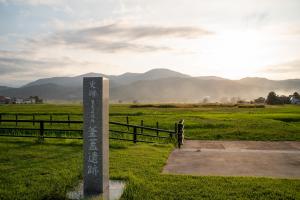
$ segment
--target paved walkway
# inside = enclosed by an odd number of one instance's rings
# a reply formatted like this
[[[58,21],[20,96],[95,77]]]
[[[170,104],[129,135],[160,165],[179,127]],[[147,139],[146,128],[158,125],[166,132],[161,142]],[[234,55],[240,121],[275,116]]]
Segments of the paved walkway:
[[[300,142],[273,142],[251,141],[208,141],[186,140],[182,148],[174,150],[169,157],[167,164],[164,168],[163,173],[178,174],[224,176],[257,176],[266,177],[287,178],[300,179]]]

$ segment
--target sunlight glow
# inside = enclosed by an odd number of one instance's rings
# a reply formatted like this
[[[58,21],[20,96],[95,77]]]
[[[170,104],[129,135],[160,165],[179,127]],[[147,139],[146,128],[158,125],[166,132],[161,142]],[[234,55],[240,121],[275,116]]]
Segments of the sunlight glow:
[[[245,74],[250,73],[254,71],[261,65],[260,54],[260,49],[262,49],[262,41],[265,36],[254,31],[240,32],[225,32],[211,39],[207,44],[207,54],[205,59],[214,61],[214,65],[218,68],[219,73],[224,74],[232,78],[237,78]]]

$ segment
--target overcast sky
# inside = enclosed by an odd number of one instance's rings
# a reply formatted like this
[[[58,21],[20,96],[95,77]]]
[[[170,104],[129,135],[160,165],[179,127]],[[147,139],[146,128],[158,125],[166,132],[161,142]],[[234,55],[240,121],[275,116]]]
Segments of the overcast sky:
[[[0,0],[0,85],[19,86],[30,81],[40,78],[58,76],[72,76],[90,72],[97,72],[107,74],[121,74],[127,72],[143,72],[155,68],[166,68],[195,76],[202,76],[211,75],[234,79],[250,76],[255,76],[278,79],[300,78],[300,0],[294,0],[83,0]]]

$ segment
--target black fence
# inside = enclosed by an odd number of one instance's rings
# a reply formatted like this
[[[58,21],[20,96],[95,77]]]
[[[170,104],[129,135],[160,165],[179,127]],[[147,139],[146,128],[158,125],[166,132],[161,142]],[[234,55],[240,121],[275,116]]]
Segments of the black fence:
[[[62,121],[66,121],[70,122],[68,123],[69,127],[71,125],[71,121],[75,121],[73,120],[71,120],[71,115],[73,119],[74,118],[78,119],[78,118],[82,119],[82,114],[78,113],[50,113],[52,114],[46,113],[0,113],[0,126],[1,124],[1,120],[5,118],[6,119],[14,119],[16,120],[15,125],[18,126],[18,120],[25,117],[27,121],[28,120],[32,120],[32,125],[35,125],[35,122],[41,120],[40,118],[45,121],[50,121],[50,126],[55,121],[59,121],[57,119],[58,118]],[[54,116],[56,119],[57,120],[54,120]],[[39,120],[35,120],[38,118],[39,118]]]
[[[0,136],[23,137],[35,137],[42,141],[46,138],[76,139],[83,139],[83,120],[71,120],[71,114],[59,114],[60,118],[65,120],[53,120],[52,115],[40,114],[37,115],[44,115],[43,120],[36,120],[36,114],[2,114],[0,116]],[[183,144],[184,132],[183,120],[179,121],[179,124],[175,123],[174,130],[169,130],[158,128],[158,121],[155,128],[149,127],[143,125],[143,120],[141,121],[141,125],[128,124],[128,117],[126,123],[114,122],[109,122],[110,126],[109,130],[110,134],[110,139],[116,140],[131,141],[135,143],[139,142],[150,143],[175,143],[179,148]],[[18,119],[22,115],[28,116],[32,119]]]

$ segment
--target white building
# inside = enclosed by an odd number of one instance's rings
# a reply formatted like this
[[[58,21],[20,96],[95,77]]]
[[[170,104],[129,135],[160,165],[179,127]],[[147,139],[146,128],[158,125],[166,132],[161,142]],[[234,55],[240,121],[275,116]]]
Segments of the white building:
[[[36,99],[34,98],[28,98],[24,99],[23,103],[26,104],[35,104],[36,103]]]
[[[290,100],[291,104],[300,104],[300,99],[298,99],[293,96],[292,96]]]

